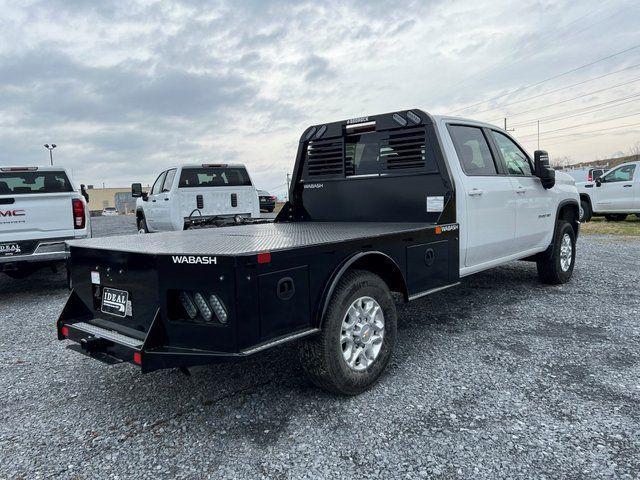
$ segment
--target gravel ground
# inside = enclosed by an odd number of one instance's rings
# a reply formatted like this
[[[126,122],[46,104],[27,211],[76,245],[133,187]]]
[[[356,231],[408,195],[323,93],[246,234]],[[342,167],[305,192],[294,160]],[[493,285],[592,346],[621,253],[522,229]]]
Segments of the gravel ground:
[[[244,362],[196,369],[190,378],[172,369],[143,376],[129,364],[108,367],[69,350],[55,339],[54,322],[66,298],[64,275],[42,272],[23,282],[0,278],[0,315],[4,329],[0,342],[0,478],[329,478],[640,478],[640,297],[636,291],[640,276],[640,240],[590,236],[581,238],[575,276],[567,286],[550,287],[537,284],[534,264],[518,263],[466,278],[461,286],[399,308],[399,345],[389,369],[378,385],[358,398],[336,398],[312,387],[302,373],[291,345]],[[134,231],[131,218],[100,218],[94,222],[95,234]]]

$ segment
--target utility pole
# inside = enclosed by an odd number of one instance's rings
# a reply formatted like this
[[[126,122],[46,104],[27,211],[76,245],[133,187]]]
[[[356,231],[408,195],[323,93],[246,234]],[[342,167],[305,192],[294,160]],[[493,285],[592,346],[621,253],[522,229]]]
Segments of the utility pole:
[[[287,193],[287,201],[289,200],[289,196],[290,182],[290,175],[288,172],[286,175]]]
[[[44,147],[49,150],[50,158],[50,165],[53,166],[53,164],[52,151],[58,146],[55,144],[50,144],[52,145],[46,144],[44,144]]]
[[[504,130],[508,132],[510,131],[514,131],[516,129],[508,129],[507,126],[507,119],[505,116],[504,121]]]

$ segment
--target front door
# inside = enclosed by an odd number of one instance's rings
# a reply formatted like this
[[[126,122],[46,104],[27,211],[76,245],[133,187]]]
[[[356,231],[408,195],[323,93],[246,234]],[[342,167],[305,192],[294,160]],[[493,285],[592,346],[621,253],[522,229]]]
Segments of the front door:
[[[157,196],[157,201],[155,207],[155,216],[154,220],[157,229],[161,231],[169,231],[173,230],[172,219],[172,210],[171,193],[176,174],[176,169],[167,170],[160,193]]]
[[[635,209],[634,177],[640,176],[636,171],[636,164],[628,164],[622,165],[612,170],[601,178],[599,183],[596,183],[595,192],[596,199],[594,207],[595,212],[611,213],[616,212],[629,212]]]
[[[544,248],[549,241],[549,232],[553,231],[553,226],[555,219],[554,203],[550,192],[542,186],[540,179],[533,175],[533,164],[525,152],[511,138],[499,131],[491,130],[491,135],[499,152],[512,184],[517,197],[516,220],[516,228],[515,232],[518,253],[534,249]]]
[[[463,224],[465,228],[461,249],[464,256],[464,266],[471,267],[499,259],[514,253],[515,244],[516,196],[509,177],[501,172],[489,146],[485,132],[482,128],[466,125],[449,125],[449,131],[459,160],[462,173],[461,177],[463,184],[458,198],[466,204],[466,217]]]
[[[150,231],[160,231],[160,225],[158,221],[159,211],[159,201],[161,201],[162,190],[167,171],[161,173],[154,183],[149,195],[144,209],[147,226]]]

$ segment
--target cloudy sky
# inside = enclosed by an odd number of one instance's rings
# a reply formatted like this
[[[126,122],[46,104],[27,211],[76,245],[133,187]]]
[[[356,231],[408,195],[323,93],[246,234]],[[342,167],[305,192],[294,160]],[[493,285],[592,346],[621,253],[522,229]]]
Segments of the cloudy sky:
[[[42,143],[58,143],[53,160],[72,171],[77,182],[123,186],[135,181],[151,182],[160,169],[182,162],[246,162],[258,186],[282,194],[286,171],[291,171],[298,138],[307,125],[414,107],[434,113],[468,116],[502,125],[504,116],[530,152],[537,147],[537,119],[541,119],[542,145],[555,157],[569,156],[573,161],[597,159],[627,151],[640,137],[640,2],[630,0],[400,1],[377,0],[312,2],[252,0],[218,1],[26,0],[0,2],[0,164],[45,164],[49,157]]]

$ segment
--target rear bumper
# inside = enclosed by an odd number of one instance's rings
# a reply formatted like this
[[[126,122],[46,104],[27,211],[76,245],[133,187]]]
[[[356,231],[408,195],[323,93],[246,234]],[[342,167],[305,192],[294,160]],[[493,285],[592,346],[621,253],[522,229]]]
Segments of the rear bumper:
[[[32,253],[24,254],[19,254],[0,257],[0,269],[2,265],[26,262],[42,262],[63,261],[67,259],[69,255],[64,239],[56,239],[54,240],[44,240],[39,242]]]
[[[291,332],[239,351],[216,351],[194,348],[174,347],[168,344],[162,319],[159,310],[157,310],[152,324],[144,338],[135,338],[108,328],[97,325],[101,319],[94,317],[82,302],[73,290],[57,322],[57,335],[59,340],[69,340],[73,342],[68,348],[105,363],[110,364],[127,362],[140,368],[143,374],[162,369],[188,367],[209,364],[231,362],[239,360],[276,346],[316,334],[320,330],[307,328]]]

